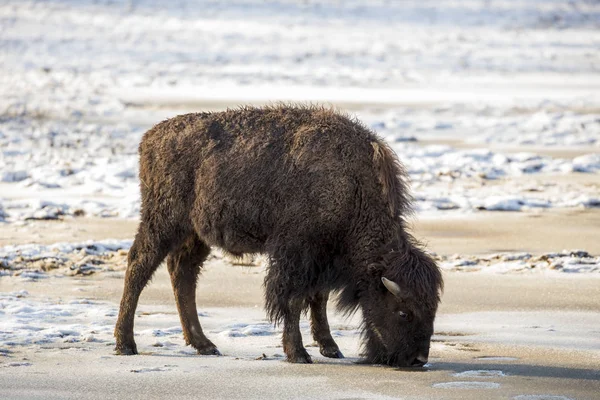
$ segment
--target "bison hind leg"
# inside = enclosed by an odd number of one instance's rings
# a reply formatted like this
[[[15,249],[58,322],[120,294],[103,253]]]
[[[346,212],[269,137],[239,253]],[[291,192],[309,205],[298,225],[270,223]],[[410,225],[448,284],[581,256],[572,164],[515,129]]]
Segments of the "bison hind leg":
[[[299,298],[291,298],[284,295],[287,291],[282,292],[278,290],[277,280],[273,278],[269,271],[265,280],[267,304],[266,306],[270,319],[276,323],[283,322],[283,332],[282,339],[283,349],[288,362],[297,363],[312,363],[312,359],[304,347],[299,325],[302,312],[306,309],[306,300]]]
[[[297,248],[281,247],[270,252],[268,270],[265,280],[265,288],[266,308],[269,318],[277,324],[283,322],[283,333],[282,338],[283,348],[289,362],[296,363],[312,363],[311,357],[303,346],[302,337],[299,326],[301,313],[307,308],[308,302],[306,274],[303,270],[302,253]]]
[[[284,316],[284,326],[282,339],[283,349],[289,363],[303,363],[308,364],[312,363],[312,359],[303,345],[299,324],[300,316],[304,307],[303,308],[304,301],[292,300],[289,305]]]
[[[344,357],[331,335],[330,329],[327,318],[327,302],[330,295],[326,292],[321,292],[316,295],[310,300],[311,318],[311,331],[314,339],[319,346],[321,355],[330,358],[344,358]]]

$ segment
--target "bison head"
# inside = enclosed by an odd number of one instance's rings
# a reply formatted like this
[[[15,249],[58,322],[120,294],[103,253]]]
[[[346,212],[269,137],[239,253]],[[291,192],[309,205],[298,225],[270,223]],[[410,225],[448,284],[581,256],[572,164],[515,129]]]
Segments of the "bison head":
[[[364,319],[365,355],[368,362],[401,367],[420,367],[427,363],[436,310],[440,299],[439,295],[443,285],[440,271],[433,260],[418,249],[412,249],[411,253],[394,254],[386,259],[383,264],[370,267],[370,281],[367,292],[362,296],[361,303]]]

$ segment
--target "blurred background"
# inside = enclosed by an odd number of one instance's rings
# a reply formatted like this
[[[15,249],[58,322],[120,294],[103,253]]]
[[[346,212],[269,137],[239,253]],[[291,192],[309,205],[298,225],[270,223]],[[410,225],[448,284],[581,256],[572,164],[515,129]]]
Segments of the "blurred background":
[[[558,208],[591,208],[600,206],[597,174],[600,169],[600,3],[596,1],[521,0],[357,1],[242,0],[228,1],[88,0],[2,1],[0,9],[0,218],[12,222],[76,215],[135,218],[139,211],[136,147],[144,131],[157,122],[177,114],[280,101],[330,104],[357,116],[391,143],[410,173],[416,195],[416,207],[421,214],[471,213],[483,210],[537,211]],[[549,184],[530,180],[547,175],[559,176]]]

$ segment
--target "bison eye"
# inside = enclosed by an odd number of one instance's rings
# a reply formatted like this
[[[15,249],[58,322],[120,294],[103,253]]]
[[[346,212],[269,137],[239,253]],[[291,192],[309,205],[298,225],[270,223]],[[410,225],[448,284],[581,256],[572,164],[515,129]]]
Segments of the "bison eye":
[[[402,321],[408,322],[412,320],[412,314],[402,311],[397,312],[397,314]]]

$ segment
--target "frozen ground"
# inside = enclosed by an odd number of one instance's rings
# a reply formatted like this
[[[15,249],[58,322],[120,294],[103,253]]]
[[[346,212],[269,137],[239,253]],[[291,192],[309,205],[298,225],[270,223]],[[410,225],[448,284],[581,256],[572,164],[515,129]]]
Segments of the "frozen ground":
[[[471,245],[484,237],[472,231],[465,236],[455,227],[438,222],[426,236],[435,240],[432,248],[448,254],[448,248],[460,255],[437,256],[444,270],[446,286],[436,324],[428,367],[422,373],[356,365],[360,351],[359,314],[347,320],[330,309],[330,323],[334,336],[347,358],[343,360],[325,360],[311,344],[310,329],[305,319],[301,324],[304,340],[316,363],[308,367],[284,363],[280,343],[281,330],[265,320],[261,287],[265,272],[260,260],[238,267],[216,253],[205,265],[196,297],[204,330],[223,352],[223,357],[200,357],[184,344],[166,267],[160,268],[149,286],[143,292],[136,319],[136,337],[141,355],[134,357],[114,357],[112,335],[123,283],[126,255],[132,240],[96,240],[40,245],[27,243],[28,234],[0,249],[0,384],[4,398],[31,399],[162,398],[166,396],[182,398],[322,398],[324,394],[334,399],[447,398],[592,399],[600,388],[598,304],[600,300],[598,258],[579,251],[554,253],[516,252],[466,256]],[[86,228],[75,234],[106,237],[107,232],[130,237],[136,221],[127,221],[125,232],[116,231],[118,220],[88,219],[99,226],[94,230],[78,218],[61,221],[32,221],[30,228],[43,233],[42,240],[48,240],[64,229]],[[497,227],[504,222],[514,231],[521,231],[520,240],[534,245],[526,229],[528,218],[513,215],[487,221],[487,229],[481,217],[456,225],[463,227],[479,223],[492,249]],[[565,223],[545,215],[531,220],[554,231]],[[593,212],[587,210],[579,219],[566,215],[581,230]],[[548,239],[536,233],[534,224],[533,237]]]
[[[594,399],[600,391],[598,307],[600,171],[600,5],[593,1],[524,0],[358,1],[240,0],[224,2],[175,0],[166,4],[157,0],[7,0],[0,3],[0,347],[0,398],[73,398],[320,398],[351,399],[430,398],[543,400]],[[264,271],[260,258],[253,266],[238,267],[217,253],[208,261],[199,285],[198,301],[202,323],[225,357],[198,357],[184,345],[167,274],[162,268],[142,296],[136,320],[136,336],[142,356],[114,357],[112,335],[128,251],[139,211],[136,147],[145,129],[175,114],[274,101],[327,102],[355,115],[386,139],[400,156],[410,176],[416,205],[416,233],[436,254],[447,280],[428,367],[422,373],[354,365],[359,356],[359,316],[346,320],[331,312],[331,327],[347,359],[335,362],[321,357],[315,347],[307,347],[317,363],[308,367],[283,363],[279,329],[265,321],[261,288]],[[311,344],[308,323],[301,323],[305,344]]]
[[[332,334],[347,358],[340,360],[324,359],[311,343],[309,324],[303,319],[301,325],[304,341],[316,363],[312,365],[292,365],[284,362],[280,342],[281,330],[269,324],[260,305],[262,273],[251,273],[256,267],[238,267],[211,263],[199,283],[199,315],[205,331],[224,353],[222,357],[197,356],[184,343],[166,271],[161,270],[143,294],[136,321],[136,339],[141,355],[130,357],[113,356],[113,330],[122,280],[108,272],[87,276],[66,277],[55,274],[34,281],[3,277],[3,292],[0,296],[0,381],[5,398],[163,398],[167,396],[185,398],[296,398],[373,399],[424,398],[477,399],[481,398],[592,399],[600,388],[599,351],[598,276],[571,276],[560,280],[547,276],[497,276],[491,289],[485,274],[446,274],[446,294],[437,321],[428,365],[420,372],[356,365],[360,350],[359,314],[347,320],[330,310]],[[529,300],[531,289],[544,293],[549,299]],[[513,291],[517,280],[522,290]],[[222,286],[224,279],[232,283],[227,287]],[[231,300],[236,307],[225,307]]]
[[[4,1],[0,6],[0,182],[0,218],[10,222],[75,215],[135,218],[139,211],[136,151],[141,134],[155,122],[181,112],[279,100],[330,102],[349,109],[389,141],[404,162],[414,184],[417,210],[424,212],[447,213],[499,210],[525,211],[560,208],[594,208],[600,206],[599,185],[560,184],[548,189],[522,187],[512,179],[518,176],[588,174],[598,175],[600,170],[600,51],[600,5],[589,1],[454,1],[363,2],[237,1],[228,3],[172,1],[167,9],[158,1],[62,1]]]
[[[90,240],[82,243],[57,243],[49,245],[30,244],[0,247],[0,276],[7,275],[27,280],[32,280],[48,278],[50,273],[61,276],[86,275],[102,272],[125,270],[127,253],[132,244],[132,240],[112,240],[94,241]],[[502,274],[509,273],[547,274],[552,273],[600,273],[600,257],[595,257],[582,250],[560,251],[535,255],[525,252],[520,253],[516,252],[471,256],[460,254],[450,256],[438,255],[434,256],[443,270],[473,272],[477,271]],[[206,264],[231,262],[216,250],[210,257]],[[262,257],[255,257],[255,260],[247,259],[244,264],[264,267],[266,260]]]

